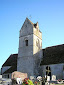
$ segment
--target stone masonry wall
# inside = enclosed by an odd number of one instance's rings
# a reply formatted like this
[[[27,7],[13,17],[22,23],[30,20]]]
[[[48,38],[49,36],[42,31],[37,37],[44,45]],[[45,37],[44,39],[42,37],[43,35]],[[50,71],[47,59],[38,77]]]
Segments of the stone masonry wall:
[[[63,66],[64,64],[53,64],[51,65],[46,65],[42,66],[42,68],[43,74],[41,75],[45,76],[46,74],[46,66],[49,66],[51,69],[51,76],[54,75],[56,75],[56,78],[59,79],[63,79],[64,75],[63,77]]]

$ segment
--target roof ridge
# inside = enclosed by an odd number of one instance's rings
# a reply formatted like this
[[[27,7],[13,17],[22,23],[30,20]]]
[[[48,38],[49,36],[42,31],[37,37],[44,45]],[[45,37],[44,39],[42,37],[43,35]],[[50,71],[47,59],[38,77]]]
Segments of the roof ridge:
[[[64,44],[60,44],[58,45],[50,46],[43,49],[51,48],[54,47],[63,46]]]

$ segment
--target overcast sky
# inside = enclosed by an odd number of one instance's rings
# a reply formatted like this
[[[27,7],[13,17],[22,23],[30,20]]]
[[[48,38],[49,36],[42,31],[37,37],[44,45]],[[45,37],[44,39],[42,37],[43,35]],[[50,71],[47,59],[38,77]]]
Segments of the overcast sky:
[[[27,16],[33,23],[36,23],[38,20],[40,31],[41,29],[42,35],[42,48],[45,48],[51,46],[62,44],[64,44],[64,0],[0,0],[0,68],[5,61],[10,55],[11,54],[13,54],[18,53],[19,41],[19,32]]]

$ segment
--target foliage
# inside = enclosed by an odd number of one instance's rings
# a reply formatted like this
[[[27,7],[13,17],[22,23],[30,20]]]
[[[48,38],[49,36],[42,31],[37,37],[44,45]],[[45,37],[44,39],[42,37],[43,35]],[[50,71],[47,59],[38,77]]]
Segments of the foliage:
[[[40,85],[40,82],[36,81],[35,80],[34,85]]]
[[[32,81],[30,79],[26,78],[23,80],[23,81],[22,85],[34,85]]]

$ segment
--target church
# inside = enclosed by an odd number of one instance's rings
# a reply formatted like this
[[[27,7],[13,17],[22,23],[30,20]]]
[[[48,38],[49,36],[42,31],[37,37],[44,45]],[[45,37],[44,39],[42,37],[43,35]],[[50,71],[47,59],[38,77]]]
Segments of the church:
[[[19,45],[18,54],[11,54],[9,57],[2,66],[1,71],[1,75],[2,73],[3,78],[11,78],[11,73],[15,71],[18,71],[23,73],[27,73],[29,78],[31,76],[36,76],[36,77],[40,75],[41,76],[50,76],[50,80],[52,77],[52,75],[56,75],[56,79],[64,79],[64,44],[50,47],[48,47],[44,49],[42,49],[42,33],[39,28],[38,22],[36,23],[32,23],[27,17],[26,19],[20,30],[19,41]]]

